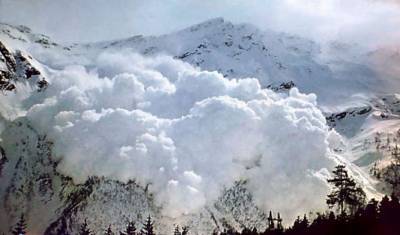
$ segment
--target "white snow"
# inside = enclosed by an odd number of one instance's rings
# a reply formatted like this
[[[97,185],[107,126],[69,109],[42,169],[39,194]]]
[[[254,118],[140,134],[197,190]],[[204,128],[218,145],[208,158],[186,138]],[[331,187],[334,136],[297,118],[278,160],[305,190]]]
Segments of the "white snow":
[[[13,39],[3,34],[0,39],[7,38],[7,42],[14,47],[31,53],[50,84],[46,92],[38,93],[28,87],[1,97],[0,114],[4,119],[13,120],[20,115],[26,117],[38,132],[47,135],[53,141],[56,155],[61,161],[58,170],[74,178],[74,182],[83,182],[90,176],[95,175],[123,181],[134,179],[142,185],[148,185],[164,215],[176,218],[199,211],[219,197],[224,188],[231,186],[238,180],[248,179],[247,186],[258,206],[266,210],[280,211],[289,220],[306,211],[323,209],[329,188],[326,182],[330,170],[339,162],[346,163],[358,181],[373,192],[370,178],[352,163],[352,149],[341,154],[349,159],[339,156],[338,148],[345,150],[346,140],[327,126],[319,100],[325,109],[332,110],[345,98],[351,103],[354,94],[363,93],[369,100],[377,82],[375,75],[367,65],[344,60],[336,61],[321,58],[320,46],[303,38],[272,32],[262,32],[249,25],[234,25],[221,19],[215,19],[178,32],[157,37],[134,37],[122,40],[64,47],[60,45],[34,42],[38,36],[14,27],[1,25],[20,36],[23,40]],[[343,121],[343,128],[357,136],[368,117],[358,117]],[[264,87],[292,80],[298,85],[287,93],[276,93]],[[3,140],[12,137],[1,135]]]
[[[251,191],[263,208],[272,208],[283,211],[289,217],[294,217],[298,211],[322,207],[328,187],[318,172],[331,170],[338,157],[331,154],[328,141],[331,132],[326,125],[325,118],[317,107],[316,96],[302,94],[294,87],[287,96],[262,89],[257,79],[246,78],[229,80],[217,72],[201,71],[187,64],[166,56],[146,58],[136,54],[124,53],[120,54],[103,54],[93,61],[94,68],[89,71],[81,66],[71,66],[59,71],[47,71],[51,87],[39,98],[32,94],[37,103],[28,102],[26,115],[40,132],[47,133],[54,142],[57,156],[63,158],[59,169],[67,175],[71,175],[76,182],[83,182],[88,176],[96,175],[124,181],[135,179],[142,185],[151,184],[151,189],[166,215],[176,217],[199,210],[219,196],[224,186],[228,186],[241,179],[248,179]],[[282,203],[278,192],[296,195]],[[298,209],[295,213],[289,212],[294,204]],[[108,74],[104,78],[99,74]]]

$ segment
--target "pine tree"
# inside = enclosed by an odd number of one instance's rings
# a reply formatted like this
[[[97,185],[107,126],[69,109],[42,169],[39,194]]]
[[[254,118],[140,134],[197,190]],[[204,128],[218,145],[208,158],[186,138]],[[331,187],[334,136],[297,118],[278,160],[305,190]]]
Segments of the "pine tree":
[[[391,209],[389,197],[385,195],[382,199],[379,206],[380,216],[380,218],[381,220],[387,222],[385,221],[390,220],[391,214]]]
[[[249,228],[245,227],[246,228],[243,228],[242,232],[241,230],[241,235],[252,235],[252,232]],[[230,235],[231,233],[226,232],[226,234],[229,234]]]
[[[275,228],[274,219],[272,215],[272,211],[270,211],[269,214],[268,219],[267,217],[268,225],[267,229],[270,230],[274,230]]]
[[[114,234],[111,228],[111,225],[109,225],[105,232],[105,235],[113,235]]]
[[[129,221],[127,226],[125,232],[122,232],[119,234],[124,235],[136,235],[136,230],[135,223],[133,221]]]
[[[181,234],[184,235],[188,235],[189,231],[189,228],[186,226],[185,225],[182,229],[182,230]]]
[[[349,176],[347,171],[344,165],[338,165],[333,172],[334,176],[332,179],[328,179],[328,183],[332,184],[334,187],[333,191],[328,195],[327,203],[330,208],[337,206],[338,210],[343,216],[346,212],[350,212],[352,215],[360,206],[364,205],[366,196],[364,192],[361,187],[357,186],[356,182]]]
[[[149,215],[146,221],[143,225],[143,227],[141,231],[142,235],[155,235],[153,225],[153,223],[151,219],[150,215]]]
[[[309,226],[309,222],[306,215],[304,215],[302,222],[301,220],[301,225],[303,228],[307,228]]]
[[[283,231],[282,219],[280,215],[280,213],[278,213],[277,218],[277,230],[279,231]]]
[[[397,144],[392,151],[391,154],[392,160],[389,166],[388,166],[383,170],[382,177],[385,182],[391,185],[392,189],[392,193],[399,193],[400,179],[400,150]]]
[[[21,214],[20,218],[12,232],[13,235],[25,235],[26,233],[26,229],[27,227],[26,222],[24,216],[24,214]]]
[[[301,221],[299,216],[297,216],[296,220],[294,222],[293,229],[296,229],[300,227]]]
[[[79,235],[91,235],[92,233],[89,228],[87,223],[87,219],[85,219],[83,224],[81,226],[79,233]]]
[[[399,199],[393,194],[389,201],[389,197],[385,196],[381,201],[379,210],[381,215],[380,216],[381,221],[385,224],[398,224],[398,218],[400,210],[400,206]]]
[[[175,235],[182,235],[182,234],[178,225],[175,227],[174,234]]]

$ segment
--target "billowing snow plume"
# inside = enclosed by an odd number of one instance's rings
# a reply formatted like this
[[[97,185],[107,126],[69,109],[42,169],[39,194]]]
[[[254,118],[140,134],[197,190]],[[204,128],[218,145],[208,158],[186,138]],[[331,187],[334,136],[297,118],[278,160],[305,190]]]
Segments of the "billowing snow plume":
[[[13,93],[1,102],[20,102],[14,106],[26,110],[26,115],[39,132],[46,133],[54,142],[56,155],[62,159],[60,170],[69,175],[78,183],[93,175],[104,176],[125,181],[131,179],[148,186],[155,196],[165,215],[175,217],[196,211],[216,199],[224,186],[231,186],[236,180],[248,180],[247,186],[262,208],[282,211],[289,218],[314,208],[322,208],[328,189],[325,178],[336,163],[336,157],[330,153],[331,136],[338,137],[326,127],[324,116],[316,106],[316,96],[302,94],[295,88],[288,94],[279,94],[261,88],[257,79],[228,80],[216,72],[200,71],[187,64],[165,56],[149,58],[126,52],[102,54],[84,66],[77,65],[67,66],[61,70],[45,69],[51,86],[43,93],[31,93],[12,98]]]

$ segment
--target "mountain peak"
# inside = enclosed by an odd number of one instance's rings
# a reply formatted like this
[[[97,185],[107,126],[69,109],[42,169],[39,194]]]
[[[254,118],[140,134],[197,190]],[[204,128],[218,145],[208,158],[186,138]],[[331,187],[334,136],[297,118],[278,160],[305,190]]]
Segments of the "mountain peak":
[[[200,23],[194,25],[193,27],[198,26],[203,26],[207,27],[208,26],[221,24],[225,23],[225,19],[222,17],[215,17],[217,18],[212,18],[204,21]]]
[[[197,31],[201,29],[205,29],[208,28],[222,25],[227,23],[229,23],[225,21],[224,18],[220,17],[216,17],[218,18],[213,18],[197,24],[194,25],[188,28],[192,32]]]

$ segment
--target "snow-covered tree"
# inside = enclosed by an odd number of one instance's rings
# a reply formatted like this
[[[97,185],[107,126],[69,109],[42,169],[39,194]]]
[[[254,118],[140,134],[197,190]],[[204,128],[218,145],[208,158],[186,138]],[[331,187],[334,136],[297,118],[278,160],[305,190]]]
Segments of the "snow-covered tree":
[[[127,226],[125,232],[121,232],[121,235],[135,235],[137,234],[136,231],[137,230],[134,222],[133,221],[129,221]]]
[[[24,214],[22,214],[19,219],[12,232],[13,235],[24,235],[28,232],[26,232],[27,227],[25,219]]]
[[[151,219],[150,215],[149,215],[146,221],[143,225],[143,227],[141,231],[142,235],[155,235],[154,230],[153,223]]]

